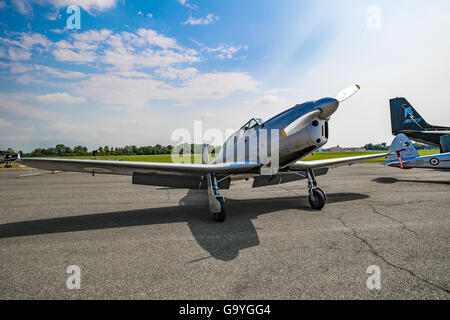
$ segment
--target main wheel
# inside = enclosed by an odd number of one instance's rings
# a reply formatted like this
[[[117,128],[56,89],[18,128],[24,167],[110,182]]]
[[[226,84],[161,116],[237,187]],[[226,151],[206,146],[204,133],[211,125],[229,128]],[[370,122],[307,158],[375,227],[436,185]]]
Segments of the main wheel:
[[[313,189],[312,192],[314,199],[312,197],[310,193],[309,200],[309,201],[311,208],[319,210],[321,210],[324,206],[326,202],[326,197],[323,191],[319,189]]]
[[[226,212],[226,207],[224,199],[220,197],[217,197],[219,198],[215,198],[219,201],[221,207],[221,211],[217,213],[214,213],[214,217],[217,222],[224,222],[226,218],[227,213]]]

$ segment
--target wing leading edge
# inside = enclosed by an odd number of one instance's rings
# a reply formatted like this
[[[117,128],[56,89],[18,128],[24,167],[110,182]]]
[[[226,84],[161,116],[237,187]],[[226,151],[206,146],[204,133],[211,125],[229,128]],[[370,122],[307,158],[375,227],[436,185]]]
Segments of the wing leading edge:
[[[305,161],[298,161],[293,164],[289,166],[289,170],[296,171],[310,169],[327,168],[331,168],[345,165],[349,165],[357,163],[365,162],[370,160],[388,156],[390,153],[383,153],[381,154],[369,155],[349,157],[330,159],[321,160]]]
[[[65,159],[31,158],[25,158],[18,161],[25,165],[34,168],[46,170],[65,171],[91,173],[116,174],[119,175],[132,175],[137,172],[142,173],[167,173],[179,175],[197,175],[201,176],[211,172],[226,174],[246,173],[260,166],[258,163],[250,162],[243,162],[216,164],[165,163],[153,162],[123,161],[91,160]]]

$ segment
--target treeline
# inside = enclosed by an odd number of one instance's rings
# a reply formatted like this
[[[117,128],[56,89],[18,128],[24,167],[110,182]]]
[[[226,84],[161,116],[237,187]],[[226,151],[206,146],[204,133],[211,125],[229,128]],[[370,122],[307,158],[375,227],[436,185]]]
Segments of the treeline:
[[[367,144],[362,148],[364,148],[369,151],[388,151],[390,146],[385,143],[378,144],[374,144],[371,143]],[[420,143],[413,143],[416,149],[419,150],[438,150],[440,149],[434,146]]]
[[[421,143],[413,143],[413,144],[417,150],[439,150],[439,148],[434,146]]]
[[[0,156],[12,155],[19,154],[22,156],[23,156],[23,152],[21,150],[17,151],[15,151],[15,150],[11,148],[7,148],[7,150],[0,150]]]
[[[54,147],[46,148],[37,148],[25,156],[37,157],[46,156],[92,156],[94,151],[96,155],[101,156],[139,155],[156,155],[171,154],[174,149],[172,145],[163,146],[159,144],[152,146],[144,146],[140,147],[134,146],[117,147],[101,146],[94,150],[88,151],[87,147],[81,146],[76,146],[72,148],[63,144],[59,144]],[[202,151],[202,145],[196,144],[177,145],[175,151],[181,154],[185,152],[188,154],[189,150],[191,154],[200,154]],[[221,148],[208,145],[208,151],[213,154]]]
[[[59,144],[54,147],[44,148],[39,148],[35,149],[29,154],[27,156],[37,157],[44,156],[81,156],[87,155],[91,154],[89,153],[87,148],[82,146],[76,146],[73,148],[66,146],[63,144]]]
[[[384,151],[389,149],[389,147],[386,143],[376,144],[368,143],[370,144],[366,144],[363,148],[364,148],[368,151]]]

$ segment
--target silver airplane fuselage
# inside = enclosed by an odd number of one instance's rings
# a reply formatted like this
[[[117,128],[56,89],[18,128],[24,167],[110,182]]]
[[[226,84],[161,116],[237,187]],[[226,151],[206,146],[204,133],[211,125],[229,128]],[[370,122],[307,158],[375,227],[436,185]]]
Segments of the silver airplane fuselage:
[[[319,100],[304,103],[288,109],[266,121],[252,126],[252,119],[243,126],[226,140],[220,152],[212,163],[240,162],[259,161],[261,157],[261,152],[267,150],[268,156],[273,156],[270,150],[277,150],[273,146],[273,138],[278,140],[279,168],[288,167],[292,163],[312,153],[327,143],[329,135],[329,126],[328,121],[331,115],[337,110],[339,103],[335,98],[324,98]],[[281,133],[283,129],[296,120],[312,112],[317,111],[307,124],[296,132],[284,137]],[[271,137],[274,133],[277,137]]]

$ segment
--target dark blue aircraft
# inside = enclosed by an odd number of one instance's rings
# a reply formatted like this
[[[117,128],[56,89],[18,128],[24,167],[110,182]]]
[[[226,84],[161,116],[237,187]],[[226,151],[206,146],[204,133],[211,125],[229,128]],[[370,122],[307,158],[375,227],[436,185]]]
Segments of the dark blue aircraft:
[[[450,152],[450,127],[437,126],[428,124],[414,108],[410,104],[404,97],[396,98],[390,99],[390,106],[391,118],[392,134],[397,135],[402,133],[413,140],[427,144],[433,145],[440,148],[442,154],[443,153]]]

